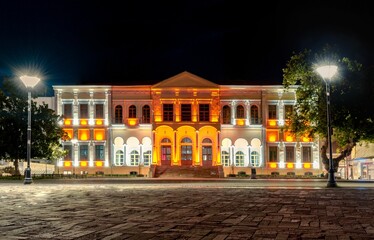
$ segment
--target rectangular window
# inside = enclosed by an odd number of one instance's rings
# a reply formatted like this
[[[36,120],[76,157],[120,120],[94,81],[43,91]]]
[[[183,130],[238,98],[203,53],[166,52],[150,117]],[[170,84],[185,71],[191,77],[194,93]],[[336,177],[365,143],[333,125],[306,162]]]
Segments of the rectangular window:
[[[209,104],[199,104],[199,121],[209,121],[209,113],[210,115],[209,110],[210,112],[209,108]]]
[[[191,104],[181,104],[181,121],[191,121]]]
[[[163,121],[173,121],[173,104],[163,104]]]
[[[289,119],[292,115],[293,111],[293,105],[286,105],[284,106],[285,108],[285,119]]]
[[[221,157],[223,166],[228,166],[230,165],[229,156],[229,152],[225,151],[222,151],[222,153]]]
[[[104,145],[95,145],[95,160],[104,160]]]
[[[268,118],[271,119],[277,119],[277,116],[276,105],[268,105]]]
[[[295,156],[294,150],[295,152],[294,147],[288,146],[286,148],[286,162],[293,162],[295,161],[294,154]]]
[[[98,119],[100,119],[104,118],[104,105],[102,104],[96,104],[95,107],[95,117]]]
[[[79,146],[80,154],[80,160],[88,160],[88,145],[81,145]]]
[[[188,145],[183,145],[185,146],[181,146],[181,158],[182,162],[184,160],[192,160],[192,146]]]
[[[64,110],[63,114],[65,118],[72,118],[72,104],[64,104]]]
[[[212,159],[212,147],[210,146],[203,146],[202,149],[202,157],[203,161],[211,161]]]
[[[312,154],[311,147],[307,146],[303,146],[302,149],[302,156],[303,162],[311,162],[312,158]]]
[[[71,161],[72,159],[73,154],[73,150],[72,145],[64,145],[64,150],[67,152],[65,156],[64,155],[64,160],[68,160]]]
[[[269,162],[276,162],[278,161],[277,157],[277,153],[278,149],[276,146],[270,146],[269,149]]]
[[[84,119],[87,118],[88,118],[88,104],[80,104],[80,118]]]

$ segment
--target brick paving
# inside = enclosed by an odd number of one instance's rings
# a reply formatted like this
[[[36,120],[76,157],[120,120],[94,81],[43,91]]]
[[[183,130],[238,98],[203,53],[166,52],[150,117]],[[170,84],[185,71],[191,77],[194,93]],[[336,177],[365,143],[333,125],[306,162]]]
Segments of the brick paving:
[[[209,184],[172,183],[168,184],[127,183],[106,184],[102,182],[74,182],[61,184],[57,181],[46,184],[23,185],[22,183],[0,183],[0,239],[102,239],[106,240],[121,239],[185,239],[218,240],[241,239],[335,239],[339,240],[352,239],[374,239],[374,188],[369,187],[309,188],[276,188],[246,187],[225,181]]]

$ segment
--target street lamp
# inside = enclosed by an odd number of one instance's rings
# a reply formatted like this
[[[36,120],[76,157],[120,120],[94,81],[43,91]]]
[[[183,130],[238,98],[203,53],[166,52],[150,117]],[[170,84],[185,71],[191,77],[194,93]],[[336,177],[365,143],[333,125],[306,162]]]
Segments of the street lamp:
[[[331,122],[331,118],[330,97],[330,82],[332,77],[336,74],[338,67],[334,65],[327,65],[319,67],[316,70],[322,77],[325,82],[326,86],[326,90],[327,112],[327,117],[328,133],[329,157],[329,161],[328,180],[327,187],[337,187],[337,184],[335,180],[333,163],[332,150],[332,142],[331,137],[332,133]]]
[[[25,75],[20,77],[20,78],[26,87],[28,91],[28,117],[27,138],[27,168],[25,169],[24,176],[25,176],[24,180],[24,184],[31,184],[32,182],[31,169],[30,165],[31,151],[31,90],[40,80],[39,78]]]

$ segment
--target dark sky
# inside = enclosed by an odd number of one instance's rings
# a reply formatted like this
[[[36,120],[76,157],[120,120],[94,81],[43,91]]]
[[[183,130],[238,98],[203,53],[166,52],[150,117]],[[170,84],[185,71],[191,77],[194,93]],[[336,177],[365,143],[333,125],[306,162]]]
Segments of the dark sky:
[[[48,86],[66,84],[111,84],[115,85],[154,84],[185,70],[218,84],[282,84],[282,70],[294,51],[298,52],[304,48],[318,50],[326,43],[337,46],[342,53],[370,66],[374,63],[374,11],[369,1],[300,1],[299,5],[286,1],[205,1],[201,0],[161,1],[132,1],[108,0],[104,1],[14,0],[0,0],[0,76],[16,74],[26,68],[35,68],[42,72],[44,84]]]

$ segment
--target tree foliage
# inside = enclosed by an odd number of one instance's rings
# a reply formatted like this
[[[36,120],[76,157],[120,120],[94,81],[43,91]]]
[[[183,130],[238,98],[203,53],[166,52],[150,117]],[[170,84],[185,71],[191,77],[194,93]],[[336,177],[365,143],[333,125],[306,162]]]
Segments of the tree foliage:
[[[357,61],[341,56],[337,50],[327,45],[319,52],[314,53],[310,50],[306,50],[293,54],[283,70],[283,84],[286,89],[293,85],[297,85],[295,110],[291,118],[289,129],[297,135],[303,135],[307,134],[311,137],[317,137],[326,140],[327,134],[326,88],[325,82],[316,71],[317,66],[334,64],[338,66],[338,73],[331,80],[331,96],[330,100],[331,112],[331,123],[333,130],[333,139],[338,145],[339,156],[333,159],[336,172],[339,161],[343,159],[350,154],[353,147],[360,142],[365,141],[374,142],[374,115],[372,106],[374,91],[373,77],[374,69],[365,67]],[[321,155],[326,171],[328,168],[328,159],[326,154],[326,150],[328,146],[328,141],[323,141],[321,149]]]
[[[21,89],[22,84],[18,80],[19,86],[14,78],[4,78],[3,83],[3,88],[0,92],[0,158],[6,159],[14,162],[16,172],[19,174],[18,161],[22,159],[26,159],[27,151],[27,135],[28,111],[27,92],[25,88]],[[59,125],[60,116],[57,115],[45,104],[37,106],[32,100],[31,115],[31,158],[42,158],[54,160],[64,155],[64,152],[60,150],[60,139],[66,136],[66,134]]]

